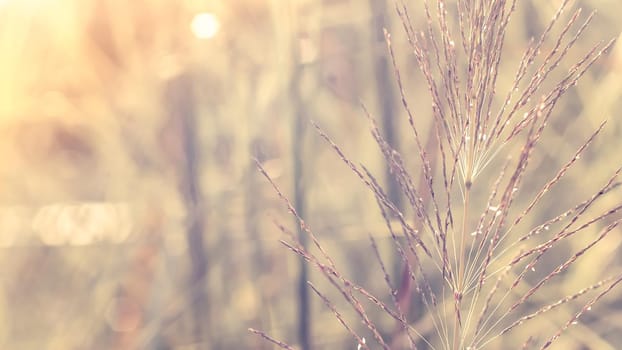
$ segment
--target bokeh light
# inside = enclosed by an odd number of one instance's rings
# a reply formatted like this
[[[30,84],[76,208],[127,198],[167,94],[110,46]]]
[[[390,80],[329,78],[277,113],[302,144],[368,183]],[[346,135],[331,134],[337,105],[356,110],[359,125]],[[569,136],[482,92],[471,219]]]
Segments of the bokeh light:
[[[191,23],[191,27],[194,35],[200,39],[210,39],[216,36],[220,29],[220,22],[217,16],[212,13],[206,12],[196,14]]]

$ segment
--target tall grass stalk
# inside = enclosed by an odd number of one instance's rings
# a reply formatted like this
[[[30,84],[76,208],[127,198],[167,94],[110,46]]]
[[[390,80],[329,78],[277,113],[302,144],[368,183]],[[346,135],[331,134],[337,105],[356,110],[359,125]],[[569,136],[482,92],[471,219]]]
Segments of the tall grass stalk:
[[[414,59],[427,85],[432,106],[432,133],[436,143],[425,142],[417,109],[411,106],[418,99],[407,94],[389,33],[385,32],[387,46],[403,108],[417,148],[422,180],[418,185],[399,152],[388,143],[365,106],[362,111],[369,117],[371,132],[410,208],[403,212],[392,201],[371,171],[351,160],[321,127],[314,123],[318,133],[371,192],[375,198],[398,255],[402,261],[415,293],[425,308],[424,318],[433,323],[433,332],[419,329],[399,300],[404,291],[393,284],[375,239],[370,236],[374,256],[381,269],[391,299],[378,297],[348,278],[339,270],[319,239],[259,163],[259,167],[315,247],[309,249],[283,226],[277,225],[287,236],[283,244],[315,267],[344,298],[367,330],[362,330],[348,323],[337,305],[314,285],[309,286],[335,315],[360,348],[396,349],[397,343],[380,328],[364,305],[370,302],[398,324],[408,349],[483,349],[523,326],[571,303],[582,302],[571,318],[549,337],[538,334],[522,342],[522,348],[547,348],[597,302],[622,281],[622,273],[611,275],[574,293],[545,302],[532,296],[564,275],[576,262],[618,228],[621,202],[600,213],[598,208],[619,184],[620,168],[588,198],[531,228],[525,223],[543,201],[556,201],[549,193],[574,166],[604,128],[604,122],[579,145],[576,151],[542,187],[523,206],[517,198],[528,192],[523,186],[531,163],[559,101],[612,45],[613,41],[597,43],[564,71],[567,57],[595,16],[570,9],[569,0],[563,0],[541,35],[528,44],[515,71],[511,87],[500,93],[499,77],[509,74],[500,70],[508,26],[517,6],[517,0],[423,1],[424,29],[416,29],[407,7],[401,0],[395,0],[394,5]],[[587,243],[551,269],[541,263],[560,246],[580,234]],[[258,331],[253,331],[283,348],[292,348]],[[530,275],[539,265],[549,272],[540,275]],[[367,343],[362,332],[372,334]],[[482,176],[483,171],[497,176]]]

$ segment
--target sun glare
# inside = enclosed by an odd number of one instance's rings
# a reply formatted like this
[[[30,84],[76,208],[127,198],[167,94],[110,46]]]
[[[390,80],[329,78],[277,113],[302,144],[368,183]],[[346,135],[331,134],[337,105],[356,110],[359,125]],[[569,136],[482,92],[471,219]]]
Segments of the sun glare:
[[[206,12],[195,15],[192,21],[191,26],[193,33],[197,38],[202,39],[210,39],[216,36],[220,28],[220,23],[217,17],[211,13]]]

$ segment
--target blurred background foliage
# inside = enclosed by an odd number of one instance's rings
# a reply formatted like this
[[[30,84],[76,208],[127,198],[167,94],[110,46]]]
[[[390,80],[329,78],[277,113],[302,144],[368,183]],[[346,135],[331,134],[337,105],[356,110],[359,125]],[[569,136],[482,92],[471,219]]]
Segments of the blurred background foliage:
[[[281,202],[256,169],[252,158],[257,158],[300,209],[344,272],[383,298],[388,297],[378,266],[370,257],[367,234],[374,234],[396,273],[399,269],[373,198],[309,126],[312,119],[322,126],[353,160],[361,161],[391,188],[386,166],[368,131],[368,123],[359,105],[362,101],[382,125],[386,136],[401,150],[412,169],[418,167],[413,139],[400,106],[381,28],[386,27],[392,34],[400,66],[423,131],[429,127],[430,101],[390,2],[379,0],[1,0],[0,13],[0,349],[268,349],[272,346],[247,332],[248,326],[260,329],[293,344],[299,344],[299,260],[278,243],[281,236],[273,220],[295,228]],[[555,201],[548,201],[532,219],[547,217],[547,211],[572,203],[591,194],[620,163],[621,136],[622,46],[618,43],[562,102],[536,158],[532,192],[545,182],[604,118],[609,120],[606,130],[556,192]],[[540,34],[560,1],[521,0],[510,26],[500,84],[507,87],[529,38]],[[622,343],[621,314],[616,292],[598,309],[608,311],[591,320],[598,333],[579,326],[557,345],[580,343],[585,348],[614,349]],[[576,3],[587,11],[598,10],[595,21],[571,55],[576,60],[596,42],[619,36],[622,4],[619,0],[581,0]],[[355,348],[355,344],[318,299],[312,297],[308,316],[311,341],[317,349]],[[620,235],[591,256],[593,262],[556,283],[566,294],[585,286],[595,270],[620,268],[622,261],[610,253],[619,249]],[[419,1],[411,1],[413,20],[422,24]],[[307,272],[320,289],[331,292],[313,272]],[[387,321],[378,324],[389,333],[394,325]]]

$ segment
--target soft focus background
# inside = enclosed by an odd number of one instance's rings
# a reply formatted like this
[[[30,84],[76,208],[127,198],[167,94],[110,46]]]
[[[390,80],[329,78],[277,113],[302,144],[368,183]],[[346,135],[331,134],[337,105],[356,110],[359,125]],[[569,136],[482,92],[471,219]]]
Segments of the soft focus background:
[[[1,0],[0,5],[0,349],[272,349],[271,345],[246,331],[252,326],[293,344],[300,343],[299,260],[277,242],[282,237],[273,220],[295,229],[288,212],[252,162],[257,157],[323,240],[344,273],[384,298],[388,296],[376,263],[370,258],[368,233],[376,237],[396,273],[400,263],[387,248],[389,241],[372,196],[321,140],[308,121],[317,121],[352,158],[365,164],[381,179],[386,179],[386,167],[368,131],[368,122],[359,105],[362,101],[379,122],[387,136],[415,166],[415,149],[399,100],[382,33],[383,26],[393,33],[397,58],[423,130],[429,126],[430,102],[390,1],[369,0]],[[543,204],[532,220],[545,218],[548,210],[586,198],[621,163],[622,133],[622,45],[617,44],[561,102],[533,167],[542,170],[542,178],[533,178],[534,186],[547,180],[602,120],[609,119],[605,132],[560,186],[560,200]],[[510,25],[500,86],[508,86],[528,39],[540,33],[560,2],[556,0],[521,0]],[[583,349],[616,349],[621,343],[622,306],[615,301],[621,292],[612,292],[589,327],[579,327],[556,345],[583,343]],[[570,56],[576,60],[596,42],[617,37],[621,30],[622,1],[616,0],[581,0],[575,5],[597,12],[595,21]],[[318,298],[310,296],[309,329],[311,341],[317,349],[354,349],[356,345]],[[584,287],[593,271],[621,269],[622,261],[615,253],[621,241],[619,232],[583,269],[579,268],[555,286],[566,294]],[[328,294],[335,295],[311,270],[308,277]],[[420,2],[412,0],[411,12],[416,22],[421,19]],[[394,326],[383,317],[378,326],[389,330]],[[570,313],[562,314],[551,323],[561,324]]]

